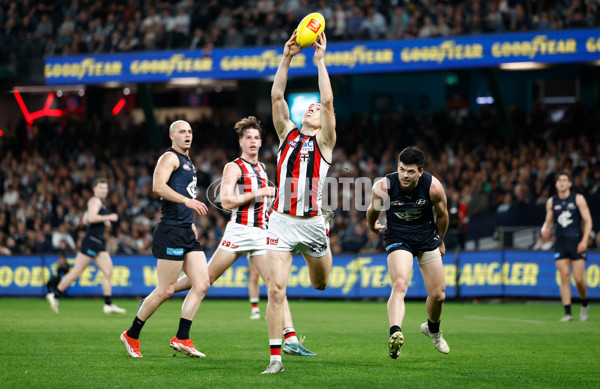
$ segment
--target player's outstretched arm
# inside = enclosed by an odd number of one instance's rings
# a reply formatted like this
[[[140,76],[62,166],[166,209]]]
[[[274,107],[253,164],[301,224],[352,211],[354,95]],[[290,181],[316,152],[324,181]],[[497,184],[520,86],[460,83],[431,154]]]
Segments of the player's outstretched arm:
[[[553,211],[552,209],[553,205],[553,201],[551,196],[547,201],[546,204],[546,215],[544,223],[541,230],[541,236],[544,240],[548,240],[550,237],[550,232],[553,225]]]
[[[179,161],[176,155],[171,152],[167,152],[160,157],[154,171],[153,178],[153,192],[155,193],[165,200],[183,204],[187,207],[193,210],[200,215],[207,215],[208,209],[205,204],[195,199],[192,199],[178,193],[167,184],[171,175],[179,166]]]
[[[290,120],[289,113],[289,107],[285,100],[284,95],[287,83],[288,73],[292,58],[302,49],[296,45],[296,29],[290,38],[286,43],[284,47],[284,52],[273,83],[271,92],[273,123],[281,143],[284,140],[287,134],[296,125]]]
[[[587,202],[582,194],[577,194],[575,200],[583,221],[583,231],[582,238],[578,245],[577,249],[578,253],[584,253],[587,249],[589,237],[591,232],[593,223]]]
[[[324,145],[328,148],[333,149],[336,142],[336,133],[335,131],[336,123],[333,104],[333,94],[330,79],[325,64],[324,58],[326,49],[327,40],[324,32],[320,34],[318,39],[313,45],[315,49],[315,55],[314,55],[318,70],[318,83],[320,92],[321,106],[321,130],[317,136],[320,145]]]

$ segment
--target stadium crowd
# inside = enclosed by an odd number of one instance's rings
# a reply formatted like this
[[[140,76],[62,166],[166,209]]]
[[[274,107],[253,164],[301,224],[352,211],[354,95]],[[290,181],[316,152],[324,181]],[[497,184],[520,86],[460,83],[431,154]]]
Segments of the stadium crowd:
[[[533,2],[521,0],[338,0],[334,1],[318,0],[207,0],[203,1],[183,0],[0,0],[0,59],[16,54],[22,58],[37,58],[47,55],[59,55],[147,50],[232,48],[247,46],[281,45],[288,39],[292,30],[308,12],[320,11],[326,19],[328,39],[334,41],[418,38],[504,32],[592,27],[600,25],[597,0],[558,0]]]
[[[512,207],[544,203],[554,190],[554,174],[561,169],[572,171],[574,190],[587,196],[600,196],[600,134],[596,131],[600,113],[598,104],[590,110],[582,101],[571,106],[560,121],[552,122],[542,106],[535,106],[530,118],[516,108],[511,108],[509,116],[515,136],[501,136],[498,118],[490,108],[483,107],[478,115],[465,108],[450,106],[445,110],[439,109],[431,117],[425,110],[416,116],[406,109],[377,115],[367,112],[355,114],[346,120],[338,118],[338,141],[328,176],[338,179],[364,177],[374,180],[396,170],[398,152],[407,145],[416,144],[428,155],[425,169],[440,179],[446,189],[451,220],[450,231],[460,234],[468,228],[469,218],[480,213],[505,212]],[[90,184],[98,176],[109,178],[108,208],[121,216],[108,235],[107,247],[112,254],[150,254],[152,232],[161,215],[159,201],[152,192],[152,170],[157,159],[169,145],[167,123],[162,124],[163,148],[150,148],[141,126],[124,129],[115,122],[106,122],[102,125],[66,120],[59,124],[55,121],[41,121],[28,130],[23,123],[0,139],[0,255],[52,253],[72,253],[78,248],[85,230],[83,213],[92,194]],[[381,237],[369,231],[360,205],[369,204],[366,195],[371,189],[352,185],[346,190],[339,184],[335,190],[325,192],[324,208],[334,208],[335,214],[330,236],[333,253],[367,253],[383,252]],[[191,153],[197,167],[200,198],[204,201],[215,199],[211,184],[220,178],[224,164],[238,156],[231,114],[217,116],[191,124],[203,147],[194,147]],[[198,220],[203,245],[209,253],[216,248],[229,216],[216,206],[209,206],[209,215]],[[269,176],[274,177],[278,144],[269,118],[263,118],[266,128],[260,160],[265,162]]]

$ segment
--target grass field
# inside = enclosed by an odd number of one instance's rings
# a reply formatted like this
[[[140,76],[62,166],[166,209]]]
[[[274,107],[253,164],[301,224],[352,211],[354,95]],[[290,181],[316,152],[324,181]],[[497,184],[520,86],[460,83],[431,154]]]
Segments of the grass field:
[[[119,339],[120,333],[129,327],[139,302],[134,300],[118,300],[118,304],[128,309],[126,316],[107,316],[102,313],[102,301],[87,299],[61,299],[61,315],[52,313],[45,300],[0,298],[0,388],[188,387],[233,388],[276,386],[290,388],[455,387],[600,387],[600,315],[592,304],[590,321],[558,323],[563,310],[559,304],[478,304],[451,302],[445,304],[442,326],[451,349],[448,355],[438,353],[428,338],[419,333],[418,326],[426,319],[424,303],[408,302],[403,331],[406,339],[401,357],[393,361],[387,354],[388,327],[385,302],[290,301],[297,333],[306,335],[305,346],[319,355],[315,357],[282,356],[286,372],[276,375],[259,375],[269,363],[266,320],[249,320],[249,303],[241,300],[208,300],[203,303],[192,327],[191,336],[197,348],[208,356],[204,359],[196,359],[174,354],[167,344],[176,333],[182,300],[167,301],[147,323],[140,337],[143,359],[129,358]],[[578,317],[579,307],[574,307],[574,316]]]

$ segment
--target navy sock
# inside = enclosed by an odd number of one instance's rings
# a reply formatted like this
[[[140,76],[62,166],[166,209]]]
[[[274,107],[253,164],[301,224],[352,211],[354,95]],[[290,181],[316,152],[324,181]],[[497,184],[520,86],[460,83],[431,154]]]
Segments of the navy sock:
[[[107,305],[111,305],[112,303],[112,296],[104,296],[105,304]]]
[[[588,299],[586,298],[581,300],[582,306],[583,307],[587,307],[588,305]]]
[[[134,339],[139,339],[139,335],[141,330],[145,323],[145,322],[140,319],[136,316],[130,328],[127,332],[128,336]]]
[[[428,318],[427,324],[428,324],[429,331],[432,333],[438,333],[441,321],[436,323],[432,323]]]
[[[565,315],[571,315],[571,306],[570,304],[568,305],[564,305]]]
[[[179,328],[176,337],[181,340],[189,339],[189,333],[192,322],[191,320],[183,319],[185,318],[180,318]]]
[[[397,332],[401,331],[401,327],[400,327],[396,325],[390,327],[390,336],[392,335],[396,332]]]

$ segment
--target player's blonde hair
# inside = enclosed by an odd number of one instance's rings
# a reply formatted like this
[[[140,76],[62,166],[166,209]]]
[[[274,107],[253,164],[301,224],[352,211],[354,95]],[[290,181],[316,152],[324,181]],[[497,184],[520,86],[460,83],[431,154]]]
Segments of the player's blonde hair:
[[[189,123],[183,120],[176,120],[170,125],[169,130],[169,134],[173,134],[177,125],[180,124],[184,123],[189,125]]]

